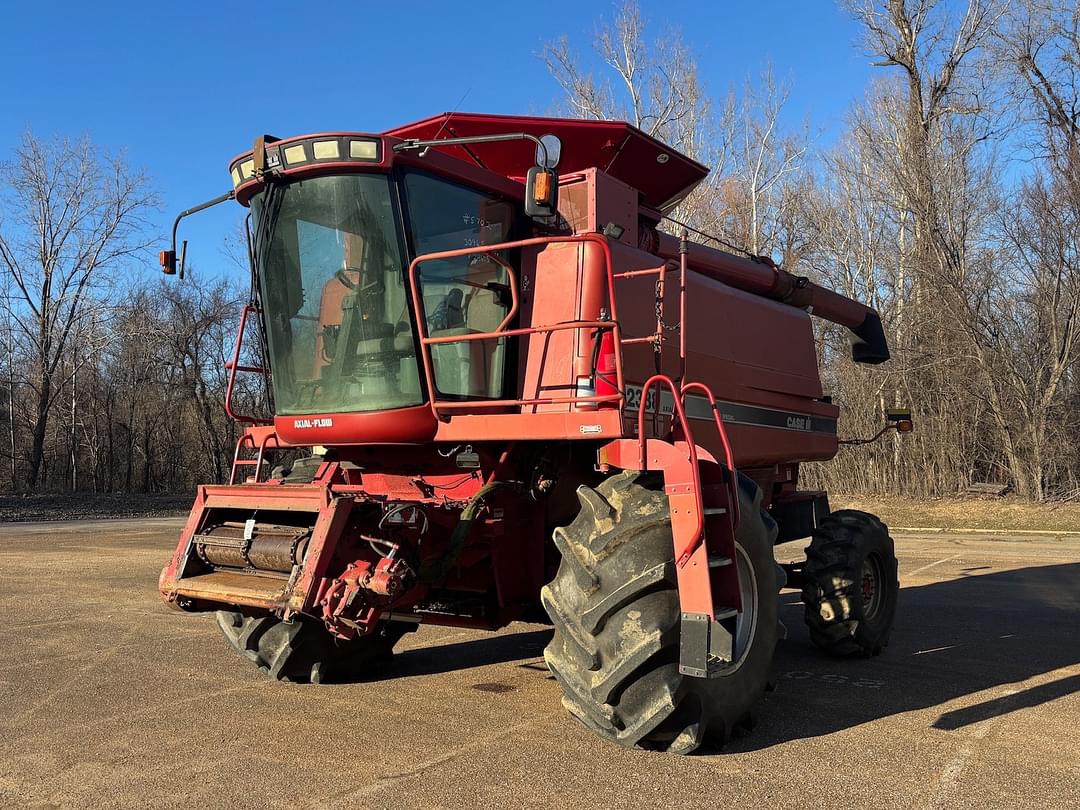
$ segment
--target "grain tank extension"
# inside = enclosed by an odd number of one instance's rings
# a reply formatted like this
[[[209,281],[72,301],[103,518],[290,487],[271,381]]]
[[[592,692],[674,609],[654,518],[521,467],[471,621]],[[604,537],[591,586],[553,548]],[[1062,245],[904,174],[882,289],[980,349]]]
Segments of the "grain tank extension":
[[[175,552],[159,578],[162,597],[181,611],[214,611],[227,642],[270,677],[307,682],[355,678],[375,671],[403,636],[423,623],[494,629],[515,621],[549,622],[555,631],[544,657],[571,715],[597,734],[620,744],[681,752],[722,741],[749,723],[752,706],[767,686],[775,644],[784,634],[777,615],[779,589],[801,587],[812,640],[831,654],[875,655],[887,644],[897,597],[897,565],[886,526],[865,512],[830,512],[826,492],[799,490],[799,464],[835,456],[839,410],[821,387],[810,314],[849,328],[854,362],[881,363],[889,355],[877,312],[759,259],[738,257],[663,231],[665,216],[707,175],[707,169],[625,123],[459,114],[435,117],[379,134],[334,132],[279,139],[264,135],[228,165],[233,190],[208,204],[232,199],[248,209],[253,283],[230,367],[228,413],[245,424],[229,483],[202,485]],[[239,413],[233,395],[239,375],[264,380],[273,412],[264,418]],[[774,563],[773,545],[810,537],[806,562],[785,568]],[[173,246],[161,255],[165,272],[184,271]],[[910,430],[910,418],[900,413],[889,426]]]

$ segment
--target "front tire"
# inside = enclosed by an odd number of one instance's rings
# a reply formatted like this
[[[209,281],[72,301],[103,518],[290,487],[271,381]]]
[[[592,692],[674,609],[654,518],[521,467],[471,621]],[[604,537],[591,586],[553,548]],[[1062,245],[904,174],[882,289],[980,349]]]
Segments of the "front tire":
[[[845,657],[878,655],[888,643],[892,628],[899,594],[898,569],[893,542],[884,523],[872,514],[854,510],[841,510],[828,515],[814,531],[802,572],[802,596],[805,607],[805,620],[814,643],[828,654]]]
[[[754,706],[766,687],[780,627],[777,618],[777,568],[771,555],[777,525],[761,508],[761,493],[750,479],[739,476],[741,521],[735,538],[744,605],[743,626],[736,631],[736,661],[720,676],[708,680],[679,674],[680,615],[668,501],[662,490],[655,489],[655,478],[633,471],[611,476],[596,488],[578,487],[581,511],[569,526],[556,530],[554,540],[563,558],[555,578],[542,590],[542,601],[556,631],[545,652],[546,663],[564,691],[563,704],[577,720],[602,737],[620,744],[687,754],[707,741],[720,745],[738,729],[751,727]]]
[[[271,615],[250,616],[236,611],[217,611],[217,624],[230,646],[243,657],[255,664],[260,672],[275,680],[316,684],[331,680],[360,677],[391,658],[393,647],[405,633],[416,629],[417,625],[403,622],[384,622],[371,633],[349,641],[337,639],[320,623],[302,617],[286,622]]]

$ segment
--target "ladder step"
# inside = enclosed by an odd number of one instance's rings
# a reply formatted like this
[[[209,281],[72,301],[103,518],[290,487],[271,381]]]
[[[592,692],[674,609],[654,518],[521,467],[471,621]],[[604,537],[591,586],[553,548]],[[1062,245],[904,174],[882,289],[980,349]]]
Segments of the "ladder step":
[[[705,517],[716,515],[720,515],[729,513],[727,507],[711,507],[703,509]]]
[[[734,608],[723,608],[714,610],[714,621],[720,621],[732,618],[738,616],[738,611]]]
[[[731,564],[732,562],[731,558],[729,557],[718,555],[710,555],[708,558],[708,565],[710,569],[723,567]]]

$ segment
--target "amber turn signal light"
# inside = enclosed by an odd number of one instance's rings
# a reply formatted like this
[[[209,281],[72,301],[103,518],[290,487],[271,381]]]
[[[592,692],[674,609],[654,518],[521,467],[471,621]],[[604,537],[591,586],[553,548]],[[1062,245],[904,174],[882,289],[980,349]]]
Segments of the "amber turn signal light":
[[[176,272],[176,259],[175,252],[171,250],[162,250],[159,255],[159,260],[163,273],[167,275],[174,275]]]
[[[913,431],[913,421],[910,409],[888,409],[886,412],[886,418],[889,425],[894,427],[898,433],[908,433]]]
[[[526,179],[526,193],[525,202],[526,214],[531,217],[547,218],[557,215],[558,178],[554,170],[536,166],[529,169]]]
[[[551,185],[551,179],[549,173],[542,172],[537,174],[533,190],[533,199],[536,204],[546,204],[549,200]]]

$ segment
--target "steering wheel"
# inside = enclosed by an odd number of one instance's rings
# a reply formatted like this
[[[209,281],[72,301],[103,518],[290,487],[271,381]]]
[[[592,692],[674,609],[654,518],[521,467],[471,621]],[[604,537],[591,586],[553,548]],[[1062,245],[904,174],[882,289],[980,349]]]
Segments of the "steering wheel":
[[[334,278],[345,287],[351,290],[356,290],[359,285],[348,277],[348,272],[362,273],[361,268],[345,267],[336,271]]]

